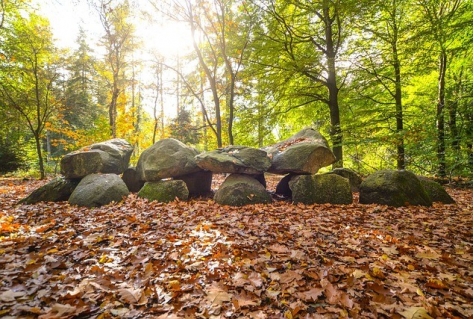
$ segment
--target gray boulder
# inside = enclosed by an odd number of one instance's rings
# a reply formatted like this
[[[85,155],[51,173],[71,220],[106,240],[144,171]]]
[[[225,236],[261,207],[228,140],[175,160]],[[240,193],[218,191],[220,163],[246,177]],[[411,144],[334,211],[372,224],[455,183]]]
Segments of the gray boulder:
[[[286,140],[265,148],[271,160],[271,166],[267,172],[278,174],[285,174],[289,173],[298,174],[315,174],[321,168],[329,165],[335,162],[335,157],[328,145],[327,141],[317,130],[310,128],[306,128]]]
[[[240,206],[251,204],[264,203],[271,203],[272,201],[271,197],[263,186],[260,181],[248,175],[240,174],[230,174],[225,180],[214,195],[214,199],[219,205]]]
[[[133,147],[126,141],[122,139],[114,139],[91,145],[74,152],[67,154],[61,159],[60,166],[61,173],[67,178],[81,178],[90,174],[97,173],[105,173],[121,174],[128,166],[133,149]]]
[[[169,138],[157,142],[147,149],[140,155],[136,169],[141,181],[158,181],[165,178],[175,177],[197,172],[202,170],[197,165],[194,157],[200,153],[197,150],[175,139]]]
[[[313,204],[322,204],[326,203],[335,204],[352,204],[352,194],[348,179],[335,174],[324,174],[322,175],[301,175],[293,176],[289,182],[289,187],[291,191],[292,200],[294,203]]]
[[[351,191],[354,192],[359,192],[359,187],[362,181],[362,178],[355,172],[354,171],[347,168],[336,168],[329,172],[327,173],[330,174],[335,174],[343,177],[348,179],[351,187]]]
[[[443,186],[436,182],[426,177],[421,176],[417,176],[421,183],[433,202],[440,202],[444,204],[454,204],[455,200],[449,195],[443,187]]]
[[[125,183],[130,192],[136,193],[137,192],[142,188],[145,182],[140,180],[139,176],[136,170],[137,169],[133,167],[129,167],[124,171],[122,175],[122,179]]]
[[[173,178],[176,180],[180,180],[184,181],[189,192],[189,196],[203,196],[207,195],[211,193],[212,179],[212,172],[208,171],[200,171],[193,173],[189,174],[180,176]]]
[[[33,191],[31,194],[19,201],[19,204],[34,204],[40,202],[52,202],[67,201],[76,187],[79,183],[79,180],[66,179],[63,177],[59,177],[52,180],[46,184]]]
[[[189,192],[184,181],[180,180],[160,180],[162,181],[147,182],[138,193],[138,197],[145,198],[150,201],[154,201],[161,202],[165,203],[173,201],[177,199],[182,200],[187,200],[189,196]]]
[[[432,201],[425,189],[415,174],[411,172],[403,170],[381,170],[370,175],[360,184],[360,191],[359,202],[363,204],[382,204],[397,207],[409,205],[413,205],[432,206]]]
[[[214,173],[225,173],[248,174],[262,174],[271,167],[271,162],[265,151],[253,148],[242,146],[228,146],[230,147],[223,148],[208,152],[202,153],[196,156],[197,165],[202,169],[211,171]]]
[[[74,205],[90,207],[99,207],[113,202],[117,202],[121,201],[123,197],[128,195],[129,191],[126,185],[118,175],[114,174],[90,174],[82,179],[72,193],[68,200],[70,204]]]

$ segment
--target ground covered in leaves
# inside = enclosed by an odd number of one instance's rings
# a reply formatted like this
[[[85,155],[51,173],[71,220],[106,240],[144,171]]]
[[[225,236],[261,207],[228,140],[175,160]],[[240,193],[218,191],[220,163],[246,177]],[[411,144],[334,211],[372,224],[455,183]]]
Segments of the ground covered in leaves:
[[[398,208],[376,205],[361,205],[357,203],[357,194],[353,205],[294,205],[286,201],[236,208],[216,205],[210,198],[164,204],[144,201],[131,194],[123,202],[93,209],[70,206],[66,202],[16,206],[15,202],[45,182],[0,179],[0,317],[9,318],[307,318],[472,318],[473,234],[472,189],[447,189],[458,203],[451,205],[435,204],[430,208],[414,206]]]

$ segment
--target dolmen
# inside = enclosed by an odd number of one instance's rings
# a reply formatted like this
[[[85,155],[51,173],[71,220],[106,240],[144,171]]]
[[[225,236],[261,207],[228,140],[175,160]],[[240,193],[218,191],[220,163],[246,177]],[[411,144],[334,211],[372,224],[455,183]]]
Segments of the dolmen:
[[[325,138],[315,128],[305,128],[287,139],[262,149],[236,145],[201,153],[196,149],[172,138],[163,139],[155,143],[140,154],[136,167],[129,167],[133,146],[123,139],[114,139],[90,145],[65,155],[60,162],[61,176],[34,191],[18,203],[31,204],[42,201],[68,201],[73,205],[96,207],[120,201],[131,192],[142,198],[157,202],[185,201],[191,197],[212,196],[217,204],[235,206],[271,203],[273,197],[266,188],[265,174],[269,173],[283,176],[277,186],[274,195],[297,204],[349,204],[353,202],[352,193],[359,192],[359,202],[365,204],[380,204],[392,206],[415,205],[431,206],[432,202],[455,203],[442,186],[435,182],[407,171],[389,170],[378,171],[362,180],[358,174],[348,168],[338,168],[326,173],[318,173],[320,169],[334,163],[336,159]],[[211,188],[213,174],[227,174],[226,178],[214,194]]]
[[[129,164],[130,158],[133,151],[133,146],[125,140],[116,138],[84,147],[78,150],[65,155],[60,162],[60,169],[62,176],[54,179],[45,185],[35,190],[27,197],[21,200],[20,203],[31,204],[43,201],[61,201],[68,200],[70,204],[89,207],[96,207],[115,202],[121,201],[123,197],[128,195],[129,191],[126,185],[119,175],[123,173]]]

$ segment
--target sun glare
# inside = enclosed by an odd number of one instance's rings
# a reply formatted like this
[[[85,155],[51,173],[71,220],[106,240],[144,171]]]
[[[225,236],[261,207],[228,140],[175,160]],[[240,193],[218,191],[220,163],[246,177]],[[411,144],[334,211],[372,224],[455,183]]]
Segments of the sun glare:
[[[172,21],[161,25],[144,27],[138,27],[137,31],[143,39],[145,48],[148,48],[166,58],[175,58],[176,56],[180,56],[188,52],[192,47],[192,38],[190,32],[183,23],[180,23]]]

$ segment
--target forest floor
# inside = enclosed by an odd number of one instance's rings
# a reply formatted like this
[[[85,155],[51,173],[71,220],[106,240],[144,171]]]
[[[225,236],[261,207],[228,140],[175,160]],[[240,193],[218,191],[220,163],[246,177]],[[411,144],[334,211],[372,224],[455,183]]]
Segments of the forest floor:
[[[360,205],[356,193],[352,205],[295,205],[286,201],[277,200],[272,204],[247,206],[238,208],[218,205],[208,198],[165,204],[147,201],[130,194],[123,202],[92,209],[71,206],[66,202],[16,206],[16,202],[46,181],[0,179],[0,318],[332,318],[473,318],[473,222],[472,189],[446,189],[457,202],[451,205],[435,204],[431,207],[412,206],[396,208],[379,205]],[[269,190],[274,186],[270,180]]]

